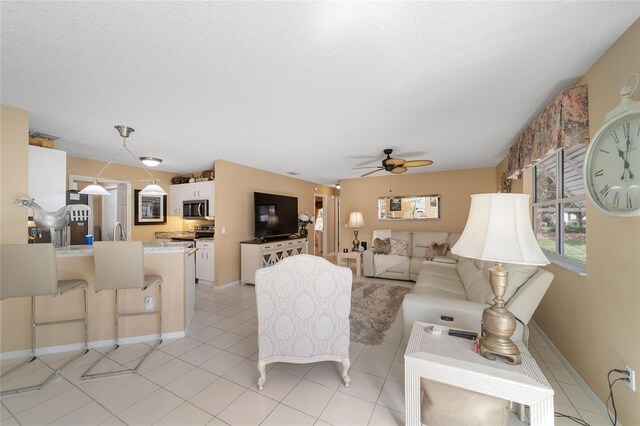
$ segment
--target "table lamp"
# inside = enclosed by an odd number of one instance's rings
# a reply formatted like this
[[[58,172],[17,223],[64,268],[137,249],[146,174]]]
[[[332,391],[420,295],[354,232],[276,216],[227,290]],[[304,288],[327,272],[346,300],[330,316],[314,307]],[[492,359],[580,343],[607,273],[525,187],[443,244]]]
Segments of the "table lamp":
[[[354,228],[354,237],[352,251],[356,252],[360,251],[359,250],[360,241],[358,239],[358,228],[364,227],[365,223],[361,212],[351,212],[349,218],[348,227]]]
[[[489,269],[491,286],[494,296],[493,305],[484,310],[482,319],[487,334],[479,340],[480,355],[493,360],[500,357],[510,364],[521,364],[521,356],[517,347],[510,338],[517,327],[515,316],[505,308],[503,299],[508,283],[508,272],[501,263],[529,265],[545,265],[549,262],[540,248],[532,229],[529,213],[529,194],[492,193],[471,195],[472,200],[469,216],[461,237],[451,250],[456,255],[469,258],[496,262],[495,266]]]

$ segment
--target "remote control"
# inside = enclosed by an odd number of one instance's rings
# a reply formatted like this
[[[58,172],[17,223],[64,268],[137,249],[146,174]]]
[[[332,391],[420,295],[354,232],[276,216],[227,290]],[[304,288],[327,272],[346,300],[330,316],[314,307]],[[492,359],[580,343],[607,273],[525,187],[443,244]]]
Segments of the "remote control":
[[[448,333],[450,336],[459,337],[471,340],[473,340],[477,339],[477,333],[475,332],[466,331],[462,330],[458,330],[450,329]]]

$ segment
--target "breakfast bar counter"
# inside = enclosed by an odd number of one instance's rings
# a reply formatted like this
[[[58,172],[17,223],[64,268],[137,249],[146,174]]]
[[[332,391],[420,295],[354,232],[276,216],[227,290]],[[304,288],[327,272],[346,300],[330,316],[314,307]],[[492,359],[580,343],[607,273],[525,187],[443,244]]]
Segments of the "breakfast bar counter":
[[[193,314],[195,302],[195,274],[194,249],[181,242],[149,243],[143,245],[145,273],[162,276],[162,317],[164,338],[181,337]],[[115,337],[114,310],[115,291],[103,291],[96,293],[94,289],[94,263],[92,246],[82,245],[57,248],[56,253],[59,280],[68,279],[82,279],[87,280],[89,347],[107,346],[112,343]],[[30,297],[3,300],[0,305],[1,317],[1,330],[0,343],[3,356],[7,356],[9,352],[28,351],[30,347]],[[36,297],[36,321],[53,321],[83,316],[83,291],[72,291],[59,297],[41,296]],[[37,336],[38,348],[53,352],[81,348],[83,340],[83,326],[81,322],[61,325],[54,327],[39,327]],[[122,317],[120,327],[121,342],[125,343],[152,340],[157,336],[157,317],[150,315],[139,317]],[[119,304],[121,312],[145,311],[145,297],[151,296],[157,304],[158,290],[156,285],[144,291],[133,289],[119,292]]]

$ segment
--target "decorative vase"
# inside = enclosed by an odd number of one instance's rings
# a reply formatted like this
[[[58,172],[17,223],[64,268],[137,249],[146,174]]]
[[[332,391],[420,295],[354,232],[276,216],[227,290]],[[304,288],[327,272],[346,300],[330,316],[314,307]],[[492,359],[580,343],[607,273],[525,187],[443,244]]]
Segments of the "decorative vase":
[[[302,226],[300,227],[300,231],[299,233],[301,237],[306,238],[308,236],[308,232],[306,226]]]

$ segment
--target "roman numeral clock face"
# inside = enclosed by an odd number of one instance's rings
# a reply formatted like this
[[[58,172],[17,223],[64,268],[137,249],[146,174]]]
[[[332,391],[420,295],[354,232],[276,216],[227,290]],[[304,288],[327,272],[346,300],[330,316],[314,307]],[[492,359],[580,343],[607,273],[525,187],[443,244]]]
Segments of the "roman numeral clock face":
[[[619,215],[640,215],[640,112],[634,112],[617,119],[609,123],[598,132],[589,148],[587,155],[585,173],[585,179],[590,197],[595,204],[603,211],[608,214]]]

